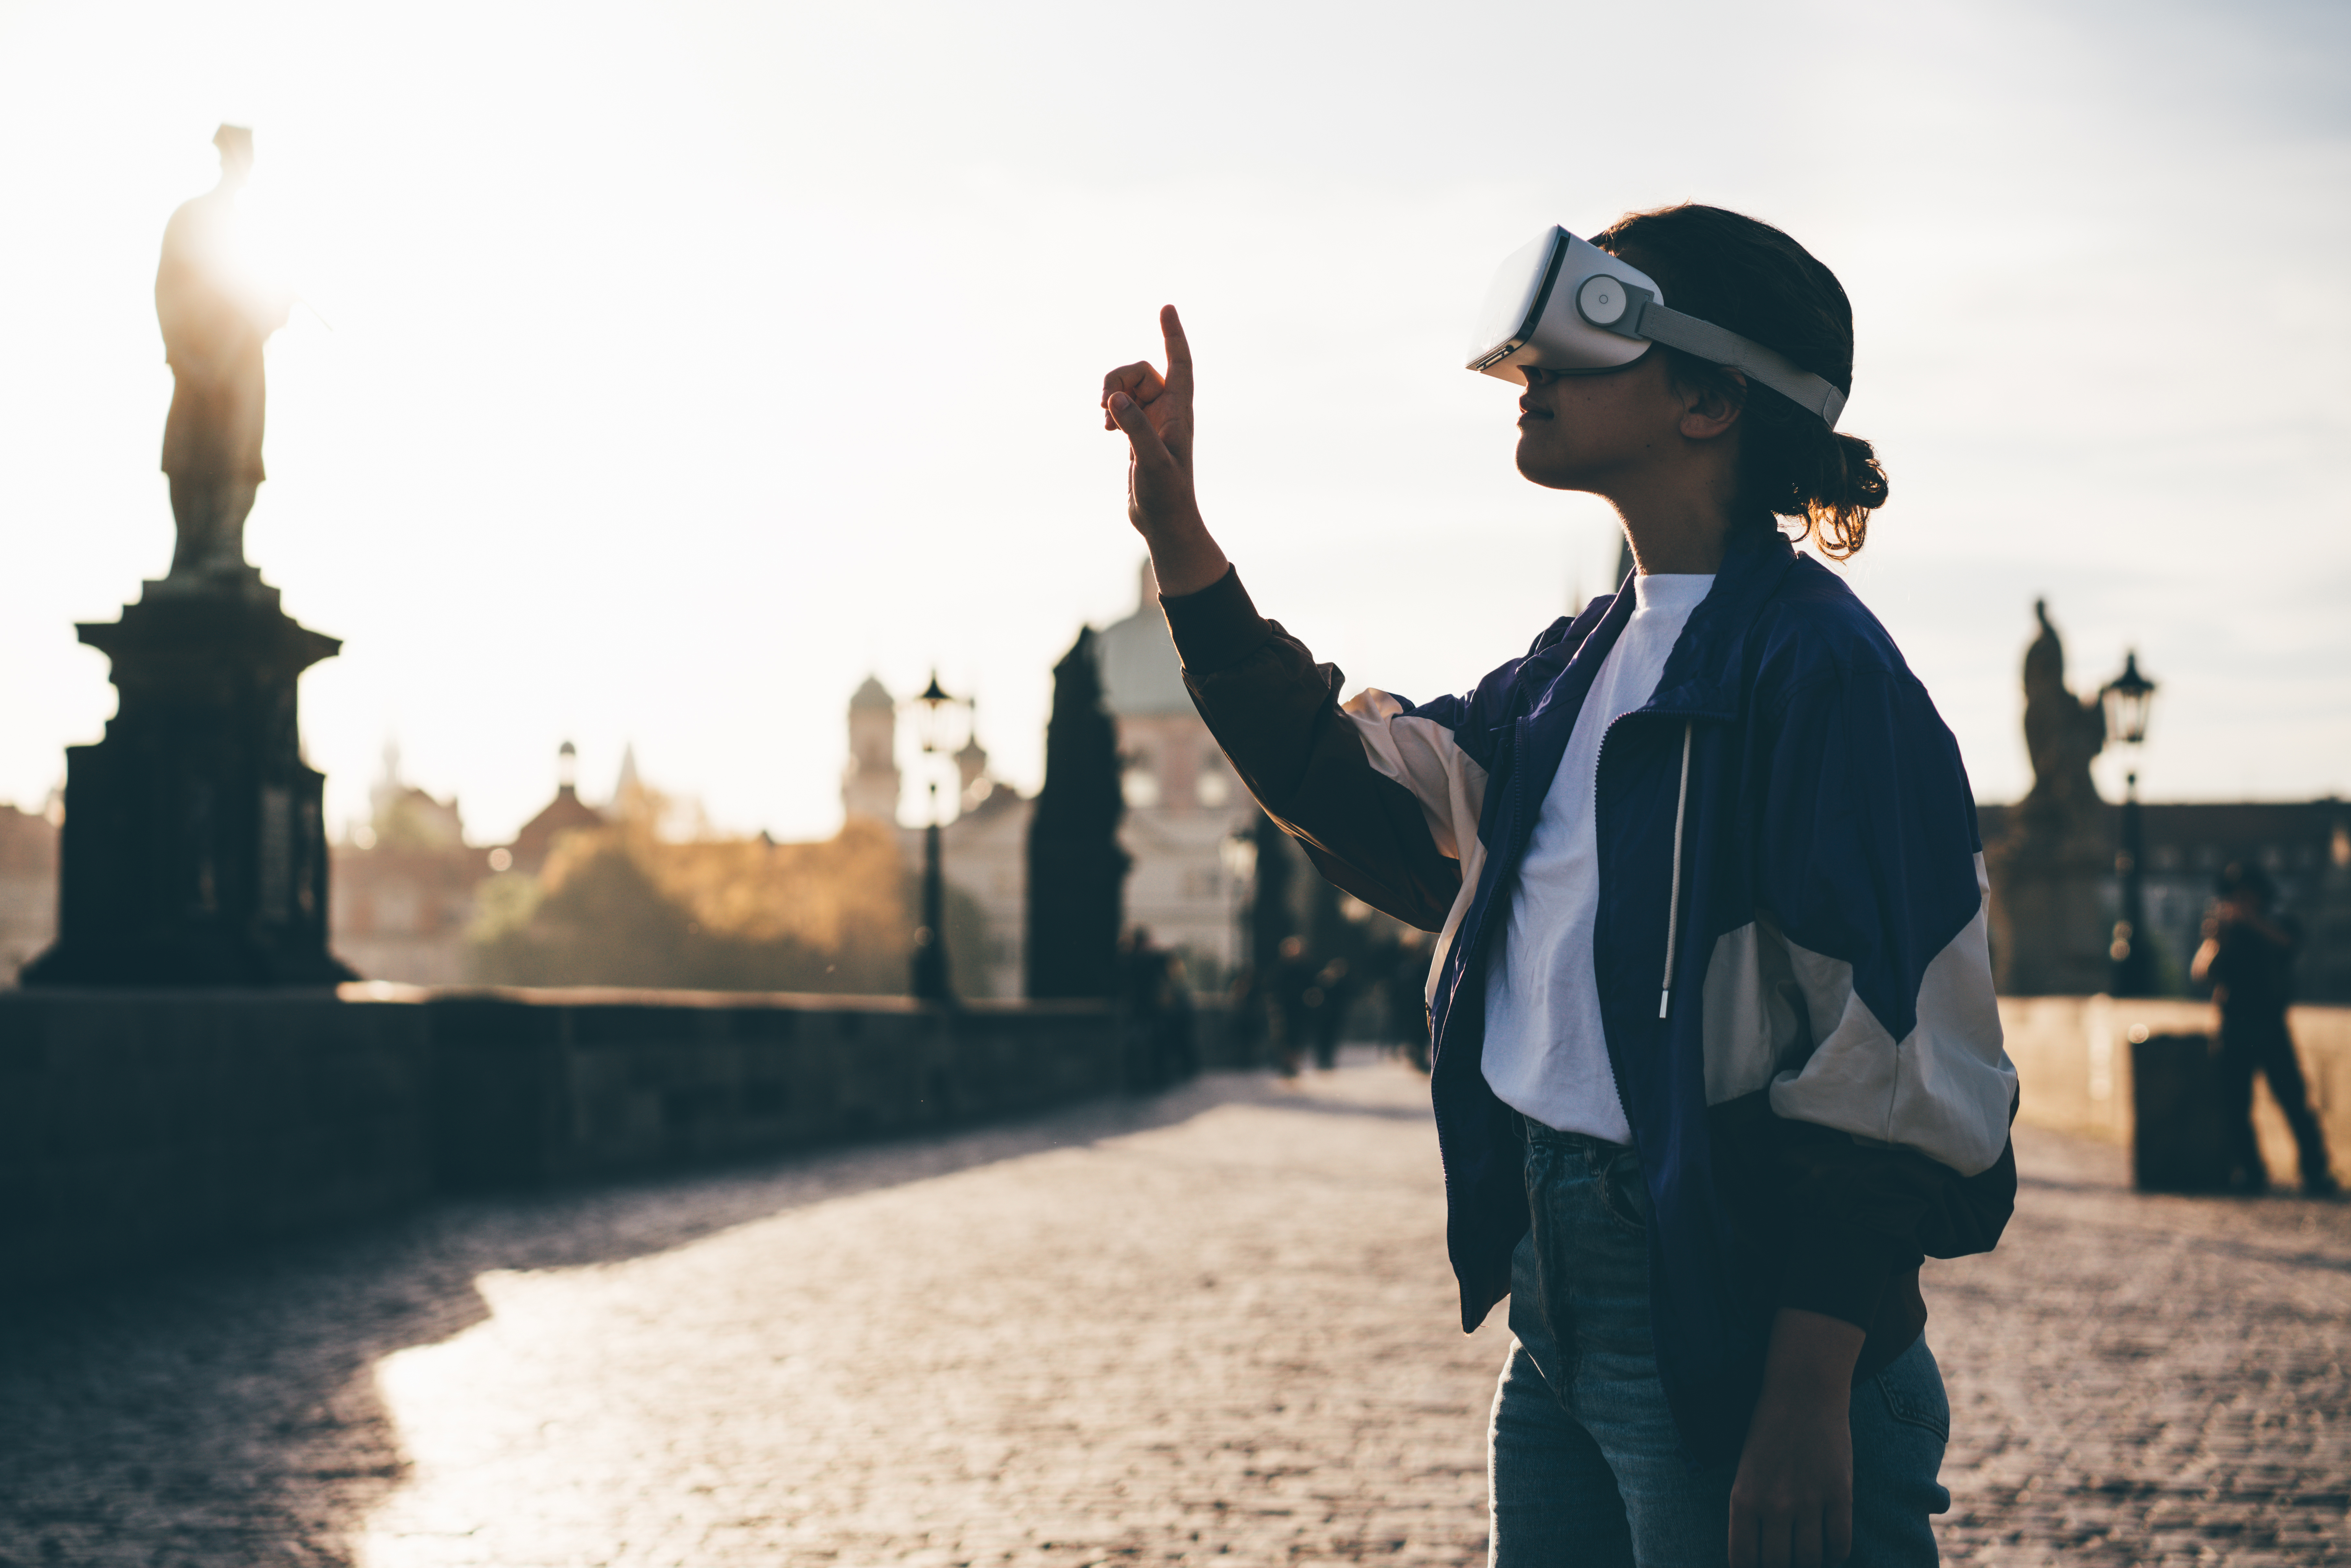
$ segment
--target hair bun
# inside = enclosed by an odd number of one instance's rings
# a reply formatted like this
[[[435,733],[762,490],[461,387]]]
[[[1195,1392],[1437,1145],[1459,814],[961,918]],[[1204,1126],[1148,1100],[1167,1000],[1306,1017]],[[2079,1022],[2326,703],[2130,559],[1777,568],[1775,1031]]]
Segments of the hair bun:
[[[1870,443],[1855,435],[1825,431],[1816,449],[1820,457],[1802,501],[1808,529],[1824,555],[1842,561],[1858,551],[1865,544],[1870,511],[1885,505],[1889,494],[1889,483]]]

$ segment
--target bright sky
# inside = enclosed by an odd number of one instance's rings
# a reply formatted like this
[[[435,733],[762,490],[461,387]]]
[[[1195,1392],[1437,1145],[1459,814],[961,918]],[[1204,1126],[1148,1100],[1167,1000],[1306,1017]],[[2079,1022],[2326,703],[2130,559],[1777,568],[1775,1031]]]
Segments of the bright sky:
[[[2328,1],[1595,5],[1191,4],[543,5],[0,4],[0,797],[35,804],[113,709],[103,658],[73,640],[166,568],[173,532],[157,458],[170,388],[149,292],[164,220],[214,181],[216,123],[253,125],[258,162],[246,205],[310,304],[271,345],[268,469],[247,547],[292,613],[346,645],[304,681],[302,725],[338,824],[359,811],[388,737],[425,788],[459,795],[474,838],[502,839],[549,794],[558,742],[574,737],[595,791],[632,742],[651,782],[701,798],[720,824],[812,837],[836,823],[846,697],[870,668],[904,694],[929,673],[970,694],[1001,772],[1035,786],[1051,664],[1078,627],[1127,612],[1141,551],[1123,516],[1123,446],[1093,412],[1102,371],[1155,350],[1155,308],[1181,304],[1199,358],[1203,505],[1262,605],[1361,683],[1421,696],[1467,685],[1605,577],[1614,549],[1606,513],[1515,477],[1512,388],[1459,369],[1467,321],[1498,258],[1554,220],[1587,235],[1627,208],[1703,198],[1779,223],[1838,271],[1857,309],[1857,382],[1843,427],[1877,442],[1895,490],[1851,576],[1936,695],[1987,800],[2024,788],[2018,672],[2035,594],[2048,595],[2085,690],[2112,675],[2128,646],[2161,686],[2143,774],[2153,798],[2294,798],[2351,788],[2351,8]]]

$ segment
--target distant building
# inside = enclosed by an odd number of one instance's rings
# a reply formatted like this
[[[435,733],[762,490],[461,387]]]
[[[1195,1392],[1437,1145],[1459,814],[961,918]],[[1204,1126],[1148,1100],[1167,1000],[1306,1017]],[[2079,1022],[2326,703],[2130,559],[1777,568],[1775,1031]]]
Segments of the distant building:
[[[986,917],[987,973],[981,977],[956,973],[951,979],[960,994],[1017,999],[1024,991],[1026,925],[1027,837],[1034,802],[984,775],[976,785],[966,789],[963,813],[942,831],[942,852],[947,881],[978,904]],[[910,867],[919,863],[920,833],[908,831],[904,838]]]
[[[895,759],[896,702],[877,679],[870,674],[852,697],[849,709],[849,756],[843,775],[842,798],[846,816],[862,817],[896,826],[902,779]]]
[[[520,829],[496,869],[536,876],[543,869],[558,841],[568,832],[596,830],[608,824],[607,815],[580,798],[576,781],[577,750],[568,739],[559,747],[557,795]],[[637,787],[632,748],[624,752],[623,768],[615,791],[616,801]]]
[[[466,981],[465,936],[475,916],[476,887],[490,872],[490,851],[466,844],[457,800],[441,800],[401,779],[398,747],[386,747],[381,775],[370,788],[370,821],[356,826],[330,849],[330,941],[333,950],[365,978],[420,985],[456,985]]]
[[[371,819],[332,847],[331,939],[335,951],[366,978],[419,985],[458,985],[471,982],[469,937],[479,911],[482,884],[493,875],[510,872],[536,877],[564,833],[603,827],[607,815],[580,799],[576,785],[576,748],[567,740],[559,750],[557,792],[507,846],[485,847],[466,843],[457,800],[442,801],[400,779],[398,750],[387,747],[382,774],[371,789]],[[618,791],[637,788],[632,753],[624,758]]]
[[[1148,928],[1155,944],[1180,952],[1195,986],[1218,988],[1241,957],[1237,943],[1238,889],[1225,869],[1225,840],[1254,821],[1255,809],[1189,700],[1148,562],[1142,567],[1137,608],[1096,638],[1107,706],[1116,723],[1127,809],[1120,837],[1134,862],[1125,887],[1125,923]],[[955,985],[967,995],[1013,998],[1021,995],[1025,965],[1028,828],[1034,803],[987,774],[985,754],[974,742],[956,759],[963,787],[962,813],[942,831],[946,880],[977,902],[987,917],[988,967],[986,976],[956,975]],[[851,757],[843,782],[844,811],[894,822],[901,783],[894,759],[895,703],[877,680],[869,678],[852,698],[849,713]],[[920,833],[901,830],[910,868],[919,862]]]
[[[11,804],[0,804],[0,986],[13,985],[22,966],[48,947],[55,938],[58,894],[58,835],[54,803],[50,814],[24,811]]]

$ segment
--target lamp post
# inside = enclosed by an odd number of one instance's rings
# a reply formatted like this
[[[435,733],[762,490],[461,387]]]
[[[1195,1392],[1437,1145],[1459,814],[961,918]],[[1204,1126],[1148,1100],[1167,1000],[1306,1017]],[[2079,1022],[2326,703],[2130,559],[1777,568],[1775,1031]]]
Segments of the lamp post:
[[[1233,887],[1232,959],[1228,968],[1236,975],[1249,966],[1251,951],[1249,930],[1249,894],[1259,855],[1258,842],[1247,828],[1234,831],[1219,842],[1219,852],[1223,868]]]
[[[2144,826],[2137,793],[2137,749],[2146,738],[2152,697],[2158,686],[2137,671],[2135,650],[2127,653],[2124,672],[2100,691],[2109,735],[2132,749],[2121,820],[2121,844],[2116,862],[2121,883],[2121,905],[2109,953],[2112,963],[2110,991],[2116,997],[2151,996],[2157,987],[2153,950],[2146,936],[2143,875]]]
[[[955,753],[964,738],[951,734],[958,708],[968,716],[969,702],[952,696],[941,686],[935,670],[927,688],[914,698],[919,743],[925,757],[929,806],[925,828],[921,921],[915,933],[911,965],[911,992],[917,1000],[946,1003],[954,1000],[946,941],[938,769],[938,758]]]

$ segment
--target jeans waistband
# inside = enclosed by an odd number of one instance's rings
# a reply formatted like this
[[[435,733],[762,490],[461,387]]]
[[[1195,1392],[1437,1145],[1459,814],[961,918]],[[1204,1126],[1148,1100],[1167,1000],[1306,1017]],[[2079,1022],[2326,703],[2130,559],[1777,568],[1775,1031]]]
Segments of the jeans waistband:
[[[1522,1139],[1529,1144],[1541,1144],[1582,1151],[1597,1159],[1604,1159],[1630,1152],[1630,1146],[1614,1143],[1589,1134],[1552,1128],[1520,1113],[1512,1112],[1519,1123]]]

